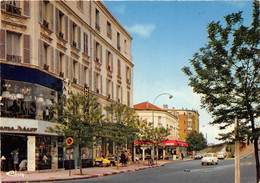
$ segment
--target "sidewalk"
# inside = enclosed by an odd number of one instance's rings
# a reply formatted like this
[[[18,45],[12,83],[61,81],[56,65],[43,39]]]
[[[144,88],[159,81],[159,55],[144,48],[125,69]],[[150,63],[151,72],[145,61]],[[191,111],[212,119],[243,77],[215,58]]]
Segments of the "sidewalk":
[[[120,167],[117,169],[118,168],[114,166],[104,167],[97,167],[83,168],[82,171],[82,175],[79,174],[79,169],[77,169],[71,170],[71,177],[69,174],[69,170],[60,169],[56,170],[46,170],[31,172],[22,171],[14,172],[1,172],[1,180],[3,183],[8,182],[8,183],[13,182],[39,182],[68,180],[81,179],[86,179],[90,178],[106,176],[116,174],[134,171],[138,171],[149,168],[153,168],[158,167],[170,162],[174,162],[171,160],[159,160],[157,164],[156,165],[148,166],[146,160],[144,165],[143,166],[142,161],[138,164],[139,163],[135,163],[126,167]]]

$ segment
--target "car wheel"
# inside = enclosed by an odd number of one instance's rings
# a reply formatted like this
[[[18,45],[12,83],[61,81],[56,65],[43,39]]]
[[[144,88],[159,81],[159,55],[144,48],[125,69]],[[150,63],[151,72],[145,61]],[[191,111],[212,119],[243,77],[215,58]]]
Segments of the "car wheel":
[[[203,166],[204,164],[202,161],[201,165]]]
[[[218,162],[216,162],[216,165],[218,165]]]

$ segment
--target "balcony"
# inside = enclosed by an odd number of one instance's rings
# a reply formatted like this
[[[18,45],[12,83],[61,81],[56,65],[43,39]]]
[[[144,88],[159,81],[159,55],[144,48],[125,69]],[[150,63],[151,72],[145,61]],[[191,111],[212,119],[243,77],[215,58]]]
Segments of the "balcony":
[[[60,72],[59,76],[63,78],[64,78],[64,72]]]
[[[43,26],[48,29],[49,29],[49,25],[48,21],[44,20],[43,21]]]
[[[96,92],[98,95],[99,93],[99,89],[97,87]]]
[[[6,11],[11,13],[21,15],[21,8],[14,6],[16,5],[6,4]]]
[[[49,71],[49,65],[45,64],[44,63],[44,68],[43,66],[44,70]]]
[[[77,78],[73,78],[73,83],[76,84],[77,84]]]
[[[60,30],[59,35],[59,37],[63,39],[64,39],[64,32],[63,34]]]
[[[7,58],[6,56],[7,61],[15,62],[20,63],[21,63],[21,58],[23,57],[20,56],[7,54]]]

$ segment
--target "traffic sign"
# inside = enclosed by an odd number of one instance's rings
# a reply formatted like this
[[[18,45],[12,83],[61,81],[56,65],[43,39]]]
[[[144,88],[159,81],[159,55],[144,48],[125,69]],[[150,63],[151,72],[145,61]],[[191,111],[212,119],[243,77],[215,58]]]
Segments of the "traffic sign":
[[[73,144],[73,138],[72,137],[68,137],[66,140],[67,145],[69,145],[69,146]]]

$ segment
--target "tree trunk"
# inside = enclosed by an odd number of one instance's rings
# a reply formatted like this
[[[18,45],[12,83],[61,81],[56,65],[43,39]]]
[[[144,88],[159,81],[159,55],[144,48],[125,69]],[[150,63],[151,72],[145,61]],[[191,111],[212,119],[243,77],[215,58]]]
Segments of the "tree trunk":
[[[260,181],[260,172],[259,161],[258,146],[258,139],[257,137],[254,141],[254,151],[255,155],[256,169],[256,183],[259,183]]]
[[[81,146],[79,144],[78,148],[79,147],[78,151],[79,149],[79,154],[80,168],[80,175],[82,175],[82,161],[81,150]]]

